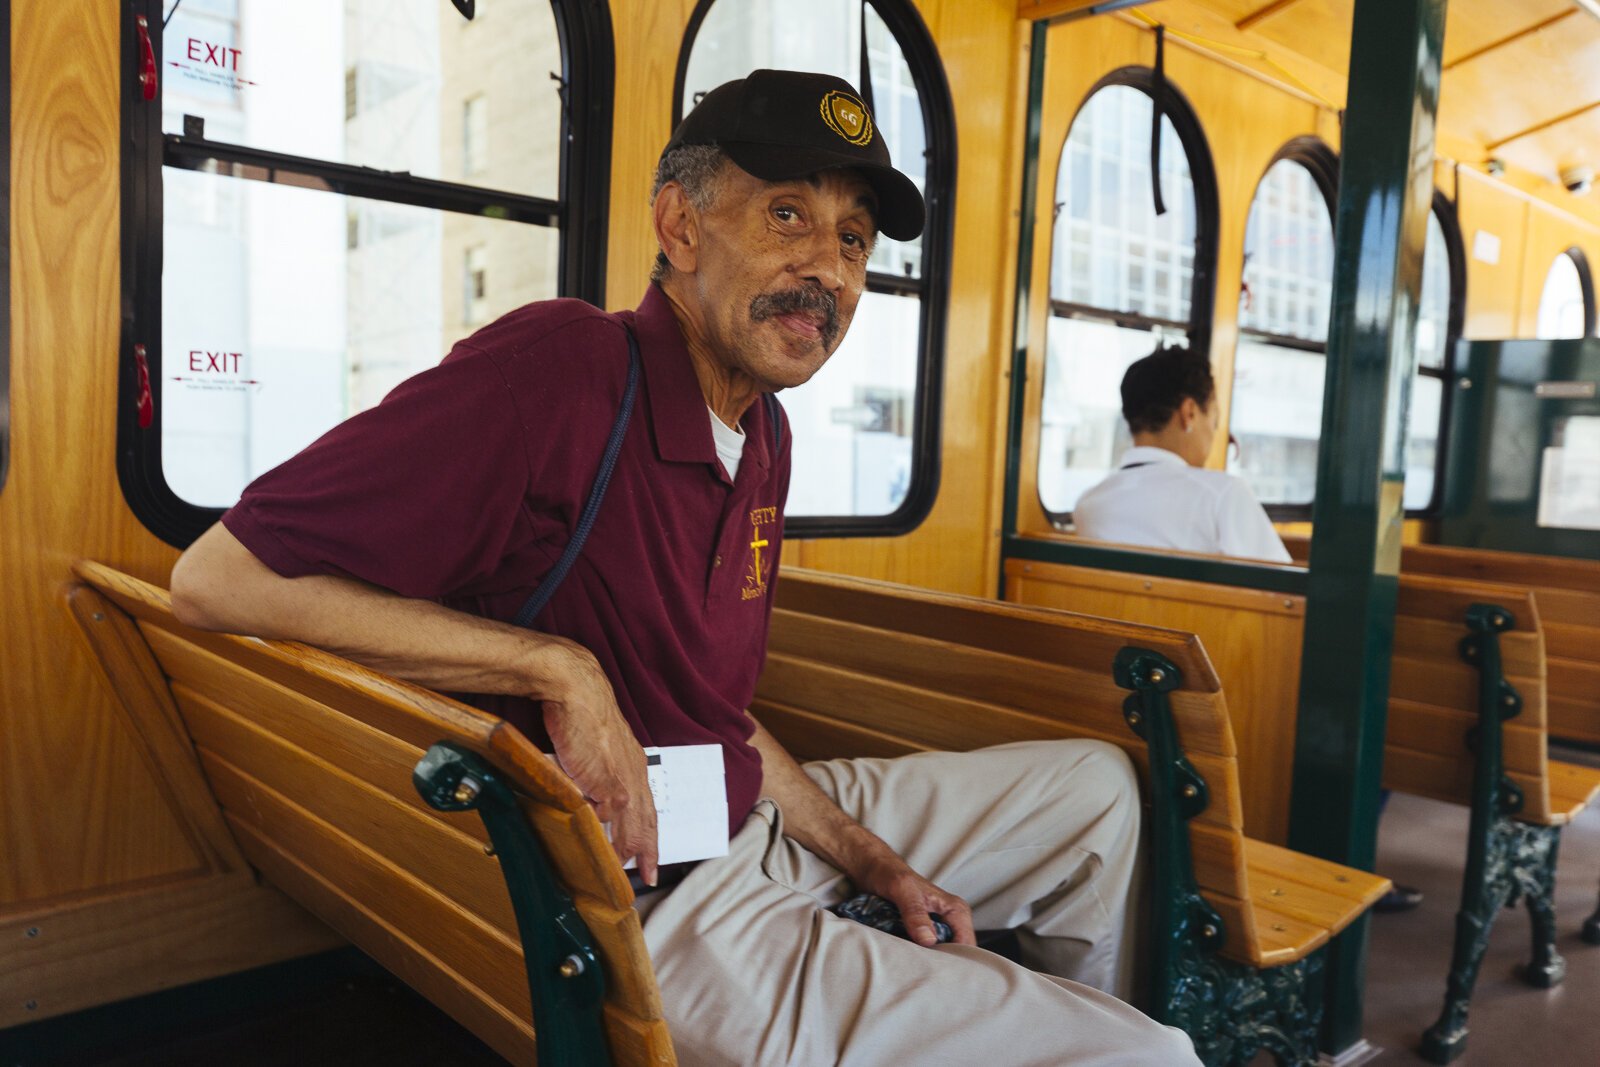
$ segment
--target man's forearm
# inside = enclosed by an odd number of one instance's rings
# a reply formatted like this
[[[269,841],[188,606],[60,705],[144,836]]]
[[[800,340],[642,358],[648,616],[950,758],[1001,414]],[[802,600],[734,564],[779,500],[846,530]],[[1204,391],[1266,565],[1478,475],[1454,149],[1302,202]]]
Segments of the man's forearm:
[[[777,740],[758,723],[751,742],[762,755],[763,775],[762,794],[776,801],[783,813],[785,834],[860,884],[874,864],[903,862],[889,846],[849,816],[811,780]]]
[[[219,524],[196,541],[175,566],[172,579],[174,609],[180,620],[198,627],[308,643],[408,681],[442,690],[544,697],[560,691],[575,670],[593,670],[593,659],[572,642],[446,608],[433,602],[409,598],[347,578],[320,576],[286,579],[274,573]]]

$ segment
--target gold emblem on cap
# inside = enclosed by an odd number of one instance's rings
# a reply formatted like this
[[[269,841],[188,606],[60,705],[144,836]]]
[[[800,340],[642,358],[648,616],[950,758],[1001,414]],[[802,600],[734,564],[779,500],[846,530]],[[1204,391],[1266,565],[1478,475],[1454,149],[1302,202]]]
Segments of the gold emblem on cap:
[[[872,118],[863,103],[851,94],[836,90],[829,92],[822,97],[820,108],[823,119],[831,130],[853,145],[864,146],[871,142],[873,134]]]

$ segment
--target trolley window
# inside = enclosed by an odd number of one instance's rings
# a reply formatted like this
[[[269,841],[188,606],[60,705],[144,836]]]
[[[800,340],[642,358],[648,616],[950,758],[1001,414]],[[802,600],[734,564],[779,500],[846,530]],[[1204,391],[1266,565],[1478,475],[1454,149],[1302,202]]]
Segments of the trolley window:
[[[1596,318],[1593,282],[1586,255],[1574,246],[1556,256],[1546,276],[1537,313],[1536,336],[1541,339],[1581,338],[1595,333]]]
[[[1118,71],[1093,91],[1074,118],[1060,154],[1056,185],[1038,484],[1041,503],[1054,522],[1064,525],[1080,494],[1104,478],[1131,440],[1121,412],[1120,382],[1127,367],[1162,344],[1187,344],[1203,352],[1208,344],[1216,223],[1215,182],[1199,127],[1185,101],[1169,85],[1161,120],[1160,188],[1164,211],[1158,214],[1151,174],[1152,88],[1148,70]]]
[[[1275,518],[1308,517],[1315,486],[1333,272],[1332,199],[1338,165],[1330,149],[1318,142],[1303,140],[1286,148],[1260,181],[1246,223],[1243,278],[1229,429],[1239,446],[1229,468],[1244,477]]]
[[[922,188],[929,210],[923,236],[908,243],[879,237],[869,264],[867,287],[842,345],[810,382],[781,396],[795,437],[787,516],[789,534],[808,537],[903,533],[915,527],[930,510],[937,490],[940,395],[955,162],[954,105],[930,35],[912,5],[904,0],[701,0],[690,22],[680,60],[676,115],[687,113],[708,90],[760,68],[820,71],[841,77],[862,90],[897,166]]]
[[[1429,212],[1415,344],[1417,360],[1410,399],[1406,451],[1405,510],[1414,513],[1428,513],[1436,508],[1442,482],[1444,429],[1450,392],[1447,386],[1453,371],[1450,360],[1450,348],[1460,335],[1465,269],[1452,205],[1436,193],[1433,209]]]
[[[433,364],[474,327],[528,301],[564,295],[601,299],[601,242],[566,237],[603,231],[609,133],[609,23],[602,7],[569,0],[480,0],[470,22],[447,0],[246,3],[242,0],[134,1],[126,41],[125,291],[129,293],[119,465],[126,494],[145,523],[171,543],[185,545],[236,500],[246,484],[349,416],[374,405],[399,381]]]

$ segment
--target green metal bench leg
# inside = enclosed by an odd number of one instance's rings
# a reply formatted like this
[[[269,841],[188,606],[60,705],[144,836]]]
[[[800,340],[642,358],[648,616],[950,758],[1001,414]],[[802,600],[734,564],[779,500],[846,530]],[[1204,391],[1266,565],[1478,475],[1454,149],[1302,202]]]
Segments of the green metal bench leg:
[[[1293,964],[1261,970],[1221,958],[1217,953],[1226,939],[1222,920],[1201,895],[1194,878],[1187,823],[1207,808],[1208,792],[1205,781],[1185,757],[1177,740],[1168,694],[1182,684],[1177,666],[1153,651],[1130,647],[1119,651],[1112,671],[1119,687],[1133,691],[1124,704],[1125,719],[1149,750],[1153,822],[1151,833],[1152,932],[1152,1016],[1187,1032],[1206,1067],[1239,1067],[1266,1049],[1284,1067],[1306,1067],[1317,1062],[1316,1040],[1321,1021],[1321,1001],[1311,986],[1323,963],[1320,953]]]
[[[1565,966],[1555,952],[1551,902],[1559,829],[1524,824],[1510,817],[1522,808],[1522,794],[1503,773],[1502,724],[1521,712],[1521,698],[1504,678],[1498,635],[1516,625],[1512,613],[1494,605],[1478,604],[1469,608],[1466,621],[1470,634],[1461,641],[1460,655],[1479,669],[1479,724],[1468,735],[1468,745],[1476,750],[1467,859],[1444,1006],[1439,1019],[1423,1035],[1421,1052],[1428,1060],[1445,1065],[1465,1052],[1470,999],[1496,914],[1516,895],[1526,897],[1534,926],[1534,960],[1528,970],[1529,981],[1558,983]]]
[[[1600,945],[1600,901],[1597,901],[1597,906],[1595,912],[1591,914],[1584,924],[1582,934],[1583,940],[1588,943]]]
[[[506,881],[524,951],[537,1044],[538,1067],[603,1067],[612,1063],[602,1021],[604,978],[588,929],[559,883],[510,786],[478,756],[447,741],[433,745],[414,769],[413,782],[426,803],[440,811],[477,810],[487,830]]]
[[[1523,846],[1512,851],[1512,861],[1532,926],[1532,959],[1523,972],[1529,984],[1541,988],[1550,988],[1560,983],[1565,976],[1566,964],[1555,948],[1556,928],[1553,894],[1560,839],[1560,827],[1542,827],[1519,824]]]

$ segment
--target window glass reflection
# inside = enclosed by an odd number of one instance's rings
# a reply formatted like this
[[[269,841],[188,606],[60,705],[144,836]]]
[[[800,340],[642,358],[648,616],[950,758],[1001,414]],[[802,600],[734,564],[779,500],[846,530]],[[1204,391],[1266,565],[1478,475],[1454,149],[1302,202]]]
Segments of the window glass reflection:
[[[563,70],[556,28],[549,0],[477,0],[477,18],[470,23],[444,0],[275,0],[264,4],[239,0],[183,0],[162,34],[163,131],[183,135],[187,116],[203,120],[207,140],[555,199],[559,188],[561,102],[556,75]],[[492,139],[496,147],[492,158],[479,150]]]

